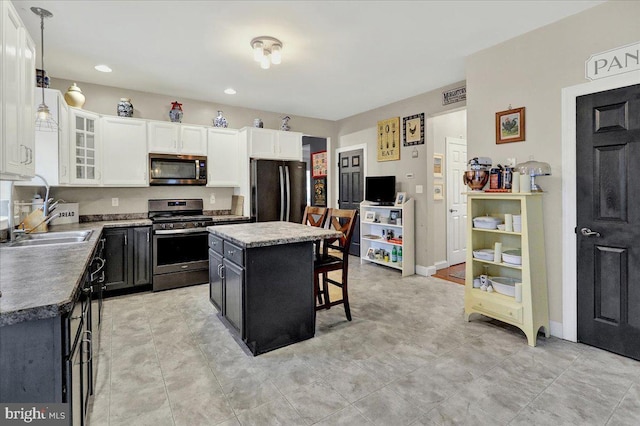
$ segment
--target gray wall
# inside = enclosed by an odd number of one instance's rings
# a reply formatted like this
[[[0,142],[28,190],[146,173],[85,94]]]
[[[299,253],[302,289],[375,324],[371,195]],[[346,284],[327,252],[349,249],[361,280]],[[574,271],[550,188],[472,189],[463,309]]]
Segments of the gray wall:
[[[561,180],[563,176],[561,142],[562,137],[561,96],[562,88],[585,83],[585,62],[591,55],[640,41],[640,1],[610,1],[593,8],[472,55],[466,60],[468,99],[468,157],[481,155],[492,157],[494,162],[503,163],[509,157],[517,157],[518,162],[527,161],[531,155],[537,160],[550,163],[553,175],[538,179],[546,193],[543,198],[550,312],[551,321],[562,322],[562,267],[563,261],[561,219],[563,215],[576,215],[575,211],[563,212]],[[495,145],[495,112],[507,109],[510,104],[514,107],[526,107],[526,142]]]
[[[408,196],[415,199],[415,215],[416,265],[426,268],[434,266],[436,262],[446,259],[446,241],[443,202],[434,207],[432,198],[433,174],[432,160],[434,152],[444,153],[444,136],[459,136],[465,134],[463,121],[447,130],[447,119],[435,119],[435,123],[440,123],[446,125],[437,134],[429,133],[431,118],[446,112],[457,111],[465,106],[465,101],[446,106],[442,106],[441,97],[442,91],[464,85],[463,81],[448,86],[338,121],[338,147],[345,147],[360,144],[367,144],[367,175],[396,175],[397,191],[406,191]],[[401,148],[400,161],[377,162],[376,139],[376,127],[377,121],[399,116],[402,124],[402,117],[425,112],[425,144]],[[332,202],[337,196],[337,183],[334,177]],[[335,164],[337,156],[333,156],[331,176],[335,176]],[[423,185],[423,194],[415,193],[416,185]],[[417,158],[412,157],[413,148],[419,153]],[[418,268],[420,273],[427,273],[426,269]],[[412,173],[414,178],[406,178],[407,173]],[[462,120],[463,112],[457,115]],[[443,136],[441,133],[454,132]]]

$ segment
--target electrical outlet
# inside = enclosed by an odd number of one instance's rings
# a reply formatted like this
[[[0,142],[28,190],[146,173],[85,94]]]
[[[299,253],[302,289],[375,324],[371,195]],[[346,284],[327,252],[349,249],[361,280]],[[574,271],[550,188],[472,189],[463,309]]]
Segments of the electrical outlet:
[[[210,198],[210,204],[215,204],[216,200],[215,195],[215,193],[211,193]]]
[[[416,194],[420,194],[423,193],[423,185],[416,185],[415,190]]]
[[[114,207],[118,207],[119,205],[119,198],[112,198],[112,206]]]
[[[515,157],[511,158],[507,158],[506,165],[510,167],[515,167],[517,163]]]

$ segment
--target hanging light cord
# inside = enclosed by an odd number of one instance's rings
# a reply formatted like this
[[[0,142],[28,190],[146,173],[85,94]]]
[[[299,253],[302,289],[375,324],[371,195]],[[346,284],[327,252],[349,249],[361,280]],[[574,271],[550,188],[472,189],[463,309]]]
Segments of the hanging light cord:
[[[40,14],[41,20],[41,58],[42,74],[43,72],[42,78],[43,80],[41,85],[42,97],[42,104],[45,104],[45,99],[44,101],[45,95],[44,87],[45,85],[45,77],[44,56],[44,14]]]

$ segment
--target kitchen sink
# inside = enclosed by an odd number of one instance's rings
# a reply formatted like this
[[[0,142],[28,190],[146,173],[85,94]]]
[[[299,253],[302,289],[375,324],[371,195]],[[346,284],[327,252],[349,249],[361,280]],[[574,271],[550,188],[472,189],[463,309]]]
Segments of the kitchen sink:
[[[9,247],[21,247],[47,245],[60,244],[79,243],[87,241],[91,236],[93,232],[92,230],[87,230],[83,231],[71,231],[57,232],[41,233],[21,235],[19,239],[9,244]]]

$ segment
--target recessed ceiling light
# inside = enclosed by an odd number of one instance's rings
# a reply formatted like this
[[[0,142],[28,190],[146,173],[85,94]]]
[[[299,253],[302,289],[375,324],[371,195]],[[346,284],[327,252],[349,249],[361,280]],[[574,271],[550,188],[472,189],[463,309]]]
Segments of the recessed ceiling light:
[[[233,95],[237,93],[235,89],[231,88],[228,88],[224,90],[225,95],[226,94]]]
[[[112,70],[109,66],[105,65],[101,64],[103,65],[98,65],[94,67],[97,71],[108,73],[113,71]]]

